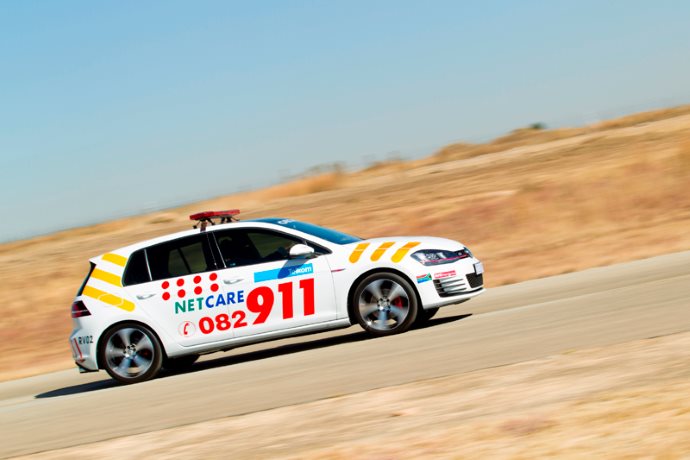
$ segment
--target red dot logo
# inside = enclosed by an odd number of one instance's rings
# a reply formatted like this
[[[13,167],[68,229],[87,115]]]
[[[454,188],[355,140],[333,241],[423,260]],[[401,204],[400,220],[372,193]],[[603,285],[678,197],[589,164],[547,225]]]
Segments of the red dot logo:
[[[167,301],[167,300],[171,299],[169,298],[171,297],[169,292],[164,292],[162,296],[163,300]]]
[[[168,289],[170,285],[171,284],[167,281],[164,281],[162,284],[162,288],[164,289]]]
[[[194,293],[197,295],[200,295],[202,292],[202,288],[200,286],[196,286],[194,289]]]
[[[181,278],[177,280],[176,284],[180,287],[184,285],[184,279]]]
[[[180,289],[177,294],[179,298],[183,298],[186,294],[184,289]]]
[[[215,281],[217,278],[217,273],[211,273],[209,277],[209,278],[211,281]]]
[[[211,285],[210,289],[214,292],[218,291],[219,287],[217,283],[216,285],[215,283]]]
[[[195,284],[199,284],[200,283],[202,278],[200,278],[202,277],[198,275],[194,277],[193,281]]]

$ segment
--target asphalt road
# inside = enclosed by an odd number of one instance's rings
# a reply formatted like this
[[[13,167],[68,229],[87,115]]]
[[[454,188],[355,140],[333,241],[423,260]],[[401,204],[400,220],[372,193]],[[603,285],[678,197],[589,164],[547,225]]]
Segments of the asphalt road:
[[[355,327],[344,330],[238,349],[228,353],[211,355],[185,374],[165,375],[156,380],[132,386],[117,386],[103,373],[79,375],[74,369],[0,384],[0,456],[4,457],[48,450],[289,405],[420,380],[519,362],[562,352],[681,332],[690,330],[690,251],[497,288],[464,304],[447,307],[427,327],[384,339],[369,339]]]

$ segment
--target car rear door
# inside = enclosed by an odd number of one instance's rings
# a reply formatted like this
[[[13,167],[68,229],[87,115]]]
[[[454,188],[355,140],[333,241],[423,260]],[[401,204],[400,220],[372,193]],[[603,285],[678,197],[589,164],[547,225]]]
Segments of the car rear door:
[[[230,325],[227,305],[216,300],[223,294],[218,277],[217,265],[207,233],[200,233],[154,245],[136,252],[130,258],[124,277],[125,290],[133,301],[145,311],[167,335],[183,346],[189,346],[229,340],[233,337],[233,331]],[[139,279],[128,278],[129,266],[137,260],[143,260],[149,273],[142,273],[139,268]]]
[[[221,268],[218,272],[232,319],[235,337],[245,337],[336,320],[336,306],[332,274],[326,257],[317,252],[316,257],[307,259],[289,259],[289,248],[296,243],[306,243],[293,235],[262,228],[236,228],[212,232],[218,245]]]

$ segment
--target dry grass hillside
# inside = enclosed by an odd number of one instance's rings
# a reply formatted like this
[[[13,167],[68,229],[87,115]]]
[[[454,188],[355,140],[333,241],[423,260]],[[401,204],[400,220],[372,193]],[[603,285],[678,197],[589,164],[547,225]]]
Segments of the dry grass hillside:
[[[486,144],[454,144],[423,160],[383,163],[355,173],[336,171],[257,191],[219,198],[177,209],[70,230],[28,240],[0,245],[0,272],[4,311],[0,324],[0,380],[72,366],[67,339],[70,328],[69,305],[86,271],[88,258],[126,244],[187,227],[189,212],[210,209],[241,208],[243,217],[278,216],[302,219],[362,236],[430,234],[464,241],[485,263],[489,287],[690,248],[690,105],[629,116],[585,127],[555,130],[521,129]]]

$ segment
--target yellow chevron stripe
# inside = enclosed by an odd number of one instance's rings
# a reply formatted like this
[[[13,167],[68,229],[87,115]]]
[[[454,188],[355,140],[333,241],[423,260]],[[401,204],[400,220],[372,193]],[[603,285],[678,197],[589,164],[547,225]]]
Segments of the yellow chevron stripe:
[[[420,244],[420,242],[409,242],[403,246],[396,251],[392,257],[392,262],[396,263],[400,262],[407,253],[413,248]]]
[[[102,260],[107,261],[120,266],[124,267],[128,259],[120,255],[112,253],[107,253],[102,256]]]
[[[394,242],[384,242],[386,243],[382,243],[372,254],[371,257],[371,261],[378,261],[389,248],[394,245]]]
[[[129,312],[133,311],[135,309],[135,305],[129,301],[87,285],[84,289],[82,294],[86,296],[91,297],[98,300],[108,304],[122,309]]]
[[[352,263],[356,263],[360,258],[362,254],[370,244],[371,243],[359,243],[351,254],[348,260]]]
[[[111,284],[118,287],[122,287],[121,277],[105,271],[95,268],[92,273],[91,277]]]

